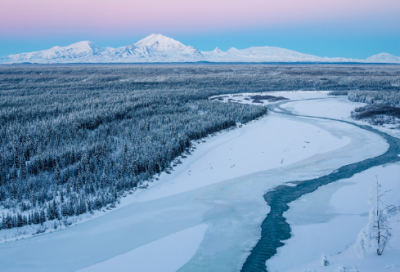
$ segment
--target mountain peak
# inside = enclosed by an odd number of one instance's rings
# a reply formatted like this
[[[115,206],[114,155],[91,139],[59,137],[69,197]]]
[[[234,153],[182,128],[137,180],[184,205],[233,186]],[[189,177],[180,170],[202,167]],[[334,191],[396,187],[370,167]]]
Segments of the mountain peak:
[[[67,47],[97,47],[93,42],[89,41],[79,41],[81,42],[77,42],[70,45]]]
[[[92,52],[94,53],[100,51],[101,48],[89,41],[82,41],[80,42],[74,43],[70,45],[62,47],[58,46],[53,47],[47,50],[50,52],[55,52],[66,51],[66,50],[70,51],[74,51],[75,53]]]
[[[181,43],[180,42],[173,39],[165,36],[161,34],[152,34],[142,39],[135,44],[135,46],[140,47],[146,47],[163,51],[165,50],[178,49],[184,49],[186,46]]]
[[[397,57],[388,53],[382,52],[384,53],[377,54],[370,57],[365,60],[368,62],[372,62],[389,63],[400,63],[400,57]]]
[[[231,48],[226,51],[226,52],[231,53],[236,53],[240,51],[241,50],[236,49],[238,48],[232,47]]]
[[[212,52],[220,54],[221,53],[223,53],[222,49],[221,51],[217,46]]]

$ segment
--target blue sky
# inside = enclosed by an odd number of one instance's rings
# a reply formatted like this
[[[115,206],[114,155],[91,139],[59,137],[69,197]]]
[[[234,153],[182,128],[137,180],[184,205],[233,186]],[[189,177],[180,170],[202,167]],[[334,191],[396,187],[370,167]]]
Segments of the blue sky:
[[[276,46],[319,56],[357,58],[363,59],[375,54],[386,52],[400,57],[400,37],[385,36],[377,37],[360,36],[352,37],[336,37],[327,35],[315,37],[311,35],[298,35],[290,33],[260,35],[248,33],[221,33],[219,34],[201,34],[197,36],[189,35],[170,35],[176,39],[187,45],[191,45],[202,51],[212,50],[216,47],[225,50],[234,47],[241,49],[253,46]],[[82,40],[90,40],[100,46],[107,46],[118,47],[133,43],[144,36],[133,35],[130,37],[118,37],[104,38],[100,37],[84,38],[79,39],[74,37],[57,37],[49,39],[8,39],[0,38],[0,56],[46,49],[56,45],[64,46]]]
[[[276,46],[319,56],[355,58],[366,58],[372,55],[384,52],[400,56],[400,0],[245,0],[148,0],[144,1],[118,0],[60,0],[56,1],[42,0],[0,0],[0,56],[42,50],[55,46],[65,46],[78,41],[89,40],[100,46],[118,47],[133,43],[152,33],[161,33],[203,51],[212,50],[216,47],[225,50],[234,47],[241,49],[253,46]]]
[[[212,50],[216,47],[225,50],[234,47],[241,49],[253,46],[273,46],[285,48],[309,54],[320,56],[336,57],[357,58],[364,59],[372,55],[384,52],[400,56],[400,35],[396,35],[391,33],[373,34],[364,33],[356,34],[349,34],[326,32],[327,33],[313,31],[308,29],[290,29],[280,30],[269,30],[225,31],[209,33],[198,33],[192,34],[171,32],[173,33],[160,33],[176,39],[187,45],[193,46],[199,50],[204,51]],[[73,36],[69,35],[62,37],[56,35],[49,37],[41,37],[37,38],[31,37],[6,37],[0,38],[0,56],[46,49],[56,45],[64,46],[76,42],[83,40],[90,40],[100,46],[105,46],[118,47],[133,43],[146,36],[145,32],[136,35],[116,36],[82,35]]]

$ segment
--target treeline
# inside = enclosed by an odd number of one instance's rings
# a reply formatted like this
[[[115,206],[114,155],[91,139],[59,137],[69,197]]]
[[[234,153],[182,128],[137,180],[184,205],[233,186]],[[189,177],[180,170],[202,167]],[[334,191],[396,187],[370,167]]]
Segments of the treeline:
[[[0,66],[0,228],[9,228],[32,224],[40,224],[49,220],[62,219],[107,207],[113,207],[122,194],[162,171],[170,171],[171,164],[176,158],[190,147],[191,141],[264,115],[267,111],[264,107],[208,101],[208,97],[222,94],[284,90],[345,90],[362,89],[399,90],[399,66],[316,66],[230,65],[84,65],[44,66],[17,66]]]
[[[347,96],[349,92],[347,91],[330,91],[328,94],[328,95],[333,96]]]
[[[0,86],[3,91],[16,91],[15,87],[21,90],[37,89],[39,83],[42,92],[54,91],[55,86],[68,87],[83,91],[92,90],[100,90],[106,88],[126,88],[138,90],[157,89],[180,90],[184,89],[196,91],[196,94],[204,99],[207,93],[198,90],[206,90],[216,94],[243,92],[286,90],[374,90],[400,90],[400,68],[397,64],[392,66],[362,65],[264,65],[260,64],[252,65],[205,65],[181,65],[177,64],[165,65],[92,65],[36,66],[32,65],[24,66],[0,66]]]
[[[202,138],[212,133],[234,126],[238,123],[245,123],[267,113],[265,107],[227,104],[207,100],[208,96],[218,94],[217,90],[197,89],[160,89],[154,86],[146,88],[129,88],[110,83],[109,76],[86,76],[80,80],[65,80],[67,73],[61,73],[49,80],[44,80],[41,73],[19,84],[9,79],[16,75],[6,76],[2,75],[0,122],[0,203],[2,210],[0,221],[0,228],[10,228],[33,224],[40,224],[48,220],[63,219],[106,207],[114,206],[119,197],[126,191],[137,187],[141,181],[149,179],[155,174],[170,169],[172,161],[190,147],[191,141]]]
[[[400,90],[396,90],[392,91],[351,91],[348,95],[348,99],[351,101],[356,102],[360,102],[373,105],[378,105],[396,107],[400,107]]]
[[[368,104],[367,106],[361,107],[356,108],[351,114],[352,118],[359,120],[364,120],[373,125],[390,125],[394,126],[398,128],[400,123],[400,91],[351,91],[348,95],[348,100],[355,102],[360,102]]]

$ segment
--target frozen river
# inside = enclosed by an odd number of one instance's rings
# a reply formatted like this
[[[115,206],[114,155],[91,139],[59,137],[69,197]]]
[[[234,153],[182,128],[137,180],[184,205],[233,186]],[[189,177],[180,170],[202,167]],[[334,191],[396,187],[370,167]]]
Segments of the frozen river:
[[[265,193],[288,182],[314,180],[310,183],[289,184],[280,188],[289,192],[286,199],[279,199],[279,203],[286,203],[315,188],[320,182],[325,183],[386,160],[392,160],[394,145],[392,139],[378,133],[341,121],[311,118],[287,114],[290,108],[284,108],[271,113],[266,117],[234,130],[222,132],[199,145],[194,153],[177,166],[171,174],[162,174],[159,180],[151,184],[147,190],[140,191],[126,199],[123,206],[102,216],[66,229],[0,245],[0,271],[214,271],[240,271],[246,261],[244,268],[253,271],[251,267],[265,268],[265,255],[259,257],[256,252],[269,251],[268,246],[276,249],[276,241],[288,234],[288,227],[283,221],[269,229],[261,225],[269,222],[267,216],[282,215],[282,210],[270,212],[270,208],[264,200]],[[312,98],[322,98],[350,108],[352,103],[326,97],[326,93],[314,94]],[[265,240],[265,233],[277,235],[274,241]],[[296,102],[300,107],[302,103],[315,103],[310,100]],[[262,250],[251,250],[257,245],[262,245]],[[327,112],[321,112],[322,117]],[[304,99],[310,98],[305,94]]]
[[[343,166],[330,174],[308,180],[299,181],[293,180],[295,187],[282,185],[267,193],[264,197],[271,209],[266,218],[262,224],[262,237],[254,248],[244,264],[242,271],[266,271],[265,262],[276,254],[278,248],[284,246],[283,240],[288,240],[291,236],[291,229],[284,214],[289,208],[288,204],[298,199],[302,196],[315,191],[321,186],[344,179],[350,178],[357,174],[377,166],[400,161],[398,154],[400,154],[400,139],[388,135],[368,126],[351,124],[367,131],[372,132],[382,137],[389,145],[389,149],[381,155]],[[295,114],[289,110],[280,108],[280,104],[270,106],[271,110],[277,113],[300,117],[309,116],[305,115]],[[326,117],[312,117],[321,120],[332,120],[330,121],[349,123],[346,121]],[[321,202],[315,201],[313,205],[321,205]],[[304,210],[300,212],[304,214],[308,212]],[[321,216],[328,216],[321,213]]]

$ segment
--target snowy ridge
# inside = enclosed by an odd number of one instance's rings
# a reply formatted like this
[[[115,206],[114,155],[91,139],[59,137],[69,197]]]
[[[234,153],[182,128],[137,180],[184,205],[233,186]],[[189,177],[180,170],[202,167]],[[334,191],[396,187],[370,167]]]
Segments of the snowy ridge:
[[[63,47],[56,46],[46,50],[35,52],[18,54],[14,55],[10,55],[5,58],[4,59],[14,63],[31,61],[32,60],[36,60],[40,62],[49,62],[56,61],[54,62],[65,61],[72,61],[76,59],[81,59],[90,56],[94,56],[98,54],[103,51],[108,50],[105,48],[101,48],[89,41],[84,41],[76,43]]]
[[[34,52],[11,55],[0,58],[0,63],[22,63],[26,62],[35,63],[121,63],[166,62],[198,62],[202,61],[213,62],[349,62],[400,63],[400,58],[386,53],[382,53],[377,55],[372,56],[365,60],[341,58],[332,58],[315,56],[277,47],[252,47],[240,50],[232,48],[224,52],[218,48],[212,51],[202,52],[191,46],[187,46],[178,41],[160,34],[151,34],[136,43],[117,48],[106,47],[102,48],[89,41],[84,41],[76,43],[63,47],[56,46],[50,49]]]
[[[379,53],[381,54],[374,55],[366,59],[367,62],[380,63],[400,63],[400,57],[397,57],[393,55],[386,53]]]

